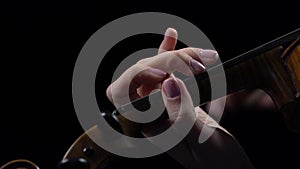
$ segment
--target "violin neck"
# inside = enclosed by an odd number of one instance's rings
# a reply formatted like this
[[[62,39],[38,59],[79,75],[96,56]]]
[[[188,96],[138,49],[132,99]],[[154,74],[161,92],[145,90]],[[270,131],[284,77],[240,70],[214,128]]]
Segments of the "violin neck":
[[[289,98],[289,96],[294,94],[289,91],[283,89],[292,88],[292,83],[287,75],[288,73],[284,64],[281,58],[281,55],[283,50],[281,46],[279,46],[256,56],[243,59],[244,60],[237,60],[238,58],[229,61],[225,63],[223,67],[217,66],[207,70],[207,75],[201,75],[196,77],[196,79],[200,94],[200,105],[207,102],[224,96],[242,89],[250,89],[259,88],[271,93],[274,89],[277,92],[283,93],[282,98],[280,100]],[[212,93],[211,89],[215,90],[212,86],[211,82],[221,83],[226,84],[227,93],[225,93],[220,91],[214,92],[214,95],[210,94]],[[225,72],[226,81],[222,81],[221,74]],[[280,104],[280,101],[274,98],[274,101]]]

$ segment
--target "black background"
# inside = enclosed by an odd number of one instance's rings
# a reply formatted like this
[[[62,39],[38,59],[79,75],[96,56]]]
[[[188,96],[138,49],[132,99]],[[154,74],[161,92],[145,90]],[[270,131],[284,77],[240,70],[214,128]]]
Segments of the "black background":
[[[115,19],[133,13],[150,11],[170,13],[186,19],[199,27],[211,40],[223,60],[228,59],[300,27],[297,5],[286,1],[278,3],[272,3],[263,4],[253,1],[249,2],[241,1],[236,3],[200,2],[171,2],[167,3],[148,1],[137,3],[115,2],[110,4],[82,2],[18,2],[14,1],[1,5],[1,64],[1,120],[0,129],[1,137],[0,166],[11,159],[24,158],[34,161],[42,168],[54,168],[75,139],[83,133],[75,114],[72,101],[72,74],[75,62],[81,48],[89,37],[102,26]],[[232,119],[226,126],[237,138],[245,149],[256,168],[270,168],[274,167],[285,168],[297,168],[297,156],[292,155],[298,153],[300,142],[299,136],[288,131],[284,127],[279,114],[266,113],[260,114],[241,113]],[[157,47],[162,37],[156,37],[150,41],[144,41],[140,37],[139,47]],[[110,79],[103,78],[103,83],[99,83],[99,99],[105,99],[104,91]],[[112,71],[110,64],[99,71]],[[149,166],[153,167],[158,166],[164,162],[160,161]],[[119,51],[117,57],[122,57],[123,52]],[[132,48],[138,42],[130,44]]]

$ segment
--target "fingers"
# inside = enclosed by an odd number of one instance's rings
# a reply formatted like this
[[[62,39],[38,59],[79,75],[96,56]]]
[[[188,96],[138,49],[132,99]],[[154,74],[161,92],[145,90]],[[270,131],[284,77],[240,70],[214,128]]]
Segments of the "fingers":
[[[178,34],[176,30],[172,28],[168,28],[165,33],[164,38],[159,48],[158,53],[158,54],[162,53],[166,51],[170,51],[174,50],[176,45],[177,41]]]
[[[219,55],[218,54],[215,50],[203,49],[198,48],[194,48],[188,47],[190,48],[184,48],[176,51],[176,55],[178,55],[180,57],[184,57],[184,55],[190,56],[191,57],[196,60],[201,62],[205,65],[210,65],[214,63],[219,59]]]
[[[166,51],[169,50],[174,50],[177,40],[177,33],[175,29],[170,28],[165,32],[165,37],[163,41],[160,46],[159,54],[153,57],[148,58],[140,60],[139,62],[131,67],[120,76],[113,84],[108,87],[107,91],[107,95],[110,100],[115,104],[115,106],[127,103],[138,98],[149,94],[153,90],[159,88],[161,83],[167,76],[172,75],[173,72],[177,71],[189,76],[203,72],[205,69],[204,65],[208,65],[213,63],[218,60],[218,55],[216,51],[210,50],[205,50],[198,48],[186,48],[178,50],[172,51]],[[115,98],[120,98],[118,104]]]
[[[148,95],[151,91],[160,87],[159,84],[166,78],[168,74],[165,72],[161,70],[153,68],[149,68],[137,74],[133,79],[129,87],[130,92],[135,93],[137,93],[138,98],[141,97]],[[137,97],[131,97],[131,100],[133,100],[137,99]]]
[[[160,69],[170,74],[174,72],[174,71],[178,71],[184,74],[189,76],[203,72],[205,69],[204,65],[209,65],[214,63],[219,59],[218,54],[216,51],[210,50],[205,50],[198,48],[186,48],[178,50],[165,52],[150,58],[140,60],[137,64],[141,64],[146,65],[150,67],[154,67],[158,69]]]
[[[115,98],[124,98],[129,96],[130,98],[132,100],[148,94],[160,84],[168,74],[172,74],[175,70],[189,76],[199,73],[203,72],[205,68],[202,63],[206,64],[216,62],[218,58],[217,52],[210,50],[203,50],[199,48],[185,48],[180,50],[172,51],[165,52],[150,58],[144,59],[140,61],[125,71],[114,83],[114,88],[109,87],[107,94],[111,101],[115,102],[112,98],[112,89],[116,95]],[[159,75],[159,70],[166,73],[166,74],[162,73],[164,75]],[[130,100],[126,99],[127,102],[122,101],[123,104],[128,103]],[[154,68],[156,71],[153,72]]]
[[[157,88],[157,85],[161,83],[168,75],[167,73],[158,69],[153,68],[145,66],[146,65],[135,65],[131,67],[126,71],[113,83],[108,87],[106,93],[111,102],[115,104],[115,106],[119,106],[123,104],[125,104],[131,101],[149,94],[153,89]],[[136,89],[144,89],[140,91]]]

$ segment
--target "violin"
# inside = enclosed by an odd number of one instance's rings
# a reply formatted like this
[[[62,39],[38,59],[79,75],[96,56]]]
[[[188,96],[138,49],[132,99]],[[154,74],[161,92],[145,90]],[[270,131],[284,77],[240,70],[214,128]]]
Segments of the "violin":
[[[200,99],[200,103],[194,103],[195,106],[200,106],[212,100],[225,96],[221,95],[212,96],[210,90],[210,81],[207,72],[209,71],[217,77],[221,70],[220,67],[222,66],[226,74],[227,91],[226,95],[245,89],[262,89],[271,97],[279,111],[281,112],[287,128],[295,132],[300,132],[300,28],[287,34],[251,50],[225,62],[221,65],[215,65],[207,69],[206,74],[205,72],[195,76],[196,83],[188,77],[184,82],[188,88],[197,85],[201,95],[196,94]],[[78,168],[85,169],[95,169],[104,168],[115,160],[121,158],[109,152],[98,146],[89,136],[91,134],[101,136],[101,129],[96,124],[79,137],[70,147],[58,165],[58,169]],[[142,124],[131,121],[125,118],[121,115],[131,111],[132,106],[139,110],[145,110],[152,106],[149,102],[149,97],[156,98],[152,100],[162,102],[160,90],[150,94],[151,95],[132,101],[132,102],[119,107],[114,112],[102,112],[101,114],[110,125],[119,132],[125,135],[133,137],[140,137],[141,126]],[[39,169],[34,163],[24,160],[14,160],[2,166],[1,169],[26,168]],[[165,112],[159,119],[168,118]],[[193,91],[190,96],[193,98]]]

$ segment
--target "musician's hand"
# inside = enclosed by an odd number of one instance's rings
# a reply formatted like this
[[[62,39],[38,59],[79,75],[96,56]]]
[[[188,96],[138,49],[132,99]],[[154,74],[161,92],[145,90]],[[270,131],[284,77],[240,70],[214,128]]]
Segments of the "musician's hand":
[[[208,65],[214,63],[218,60],[218,55],[216,51],[210,50],[206,50],[198,48],[186,48],[178,50],[173,50],[176,44],[177,40],[177,34],[176,30],[169,28],[166,32],[165,37],[159,49],[158,55],[149,58],[143,59],[128,69],[113,83],[108,87],[107,91],[107,95],[109,99],[113,102],[116,107],[118,107],[123,104],[128,103],[128,93],[131,100],[134,100],[149,94],[149,93],[155,89],[159,89],[162,82],[170,75],[175,71],[178,71],[186,75],[192,76],[191,75],[203,72],[205,69],[204,65]]]
[[[162,43],[159,50],[159,54],[153,57],[141,60],[136,64],[131,67],[125,72],[107,89],[107,96],[117,107],[123,104],[121,98],[121,102],[117,102],[114,98],[128,97],[128,92],[131,99],[135,99],[147,95],[154,89],[161,89],[164,101],[170,118],[155,125],[155,127],[149,126],[143,130],[143,134],[147,137],[155,135],[173,124],[175,120],[183,120],[191,121],[196,120],[195,124],[187,136],[176,146],[167,152],[184,166],[190,168],[253,168],[243,150],[233,136],[231,135],[201,109],[198,107],[194,108],[190,96],[181,80],[171,74],[175,71],[179,71],[187,75],[192,75],[192,73],[201,73],[204,69],[203,64],[211,64],[217,61],[218,55],[215,51],[196,48],[189,48],[173,51],[177,40],[177,32],[172,29],[168,29],[165,38]],[[202,127],[207,125],[209,129],[216,129],[210,138],[204,143],[198,143],[200,132],[205,132]],[[130,86],[128,91],[127,86]],[[140,72],[137,74],[134,72]]]

